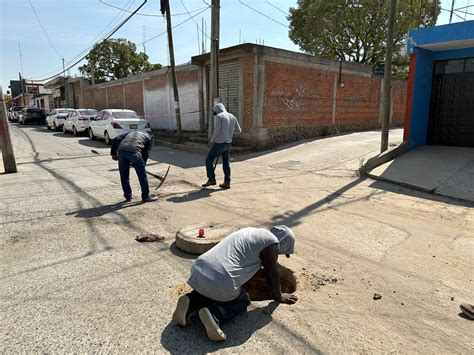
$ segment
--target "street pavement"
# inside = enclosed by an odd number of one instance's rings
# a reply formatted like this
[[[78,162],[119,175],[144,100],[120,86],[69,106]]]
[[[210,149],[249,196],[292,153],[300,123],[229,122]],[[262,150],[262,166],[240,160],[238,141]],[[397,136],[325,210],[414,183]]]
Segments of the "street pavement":
[[[229,352],[271,353],[366,352],[470,353],[474,351],[473,322],[459,316],[459,302],[474,302],[474,213],[471,205],[390,184],[357,177],[357,169],[370,157],[378,153],[380,131],[363,132],[303,141],[271,151],[234,158],[232,188],[228,190],[198,188],[205,181],[204,156],[161,147],[153,149],[147,169],[160,175],[171,164],[170,177],[159,190],[160,201],[141,205],[137,177],[131,172],[136,201],[124,204],[116,162],[110,159],[105,142],[48,131],[39,126],[20,126],[12,124],[11,131],[19,173],[0,175],[0,261],[1,353],[50,352],[188,353]],[[185,329],[172,324],[171,318],[178,296],[186,290],[186,282],[193,257],[177,250],[173,243],[176,230],[189,225],[209,222],[229,224],[236,227],[286,224],[294,229],[297,239],[295,256],[281,263],[297,272],[299,301],[293,306],[254,301],[248,311],[223,326],[228,340],[218,344],[207,341],[203,328],[195,318]],[[138,243],[134,238],[144,232],[165,236],[164,242]],[[401,142],[402,130],[393,130],[390,135],[392,145]],[[149,179],[152,190],[159,182]],[[222,171],[218,165],[218,176],[222,181]],[[374,293],[383,297],[374,301]]]

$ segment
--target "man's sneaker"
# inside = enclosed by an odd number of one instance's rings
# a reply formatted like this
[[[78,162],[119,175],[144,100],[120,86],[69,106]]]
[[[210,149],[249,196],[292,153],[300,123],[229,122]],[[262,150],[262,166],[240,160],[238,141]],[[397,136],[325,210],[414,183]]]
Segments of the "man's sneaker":
[[[207,187],[212,185],[216,185],[216,181],[214,181],[208,180],[206,183],[202,184],[202,187]]]
[[[226,335],[219,326],[211,313],[208,308],[203,308],[199,310],[199,317],[205,328],[208,338],[212,341],[222,341],[226,340]]]
[[[178,299],[178,302],[175,310],[173,314],[173,321],[177,324],[181,326],[186,326],[186,319],[190,301],[189,299],[185,294]]]
[[[125,198],[125,202],[131,202],[133,198],[132,196],[130,197]]]
[[[149,202],[153,202],[158,200],[159,198],[157,196],[151,195],[146,198],[142,199],[143,204],[144,203]]]
[[[463,314],[469,318],[474,320],[474,305],[465,303],[461,304],[460,303],[460,308]]]
[[[230,189],[231,187],[229,182],[225,182],[219,185],[219,187],[221,187],[223,189]]]

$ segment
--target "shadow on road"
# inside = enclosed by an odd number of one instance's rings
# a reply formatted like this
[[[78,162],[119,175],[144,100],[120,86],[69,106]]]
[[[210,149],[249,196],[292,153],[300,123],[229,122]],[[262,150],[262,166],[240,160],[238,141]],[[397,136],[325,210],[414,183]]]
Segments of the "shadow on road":
[[[193,353],[197,354],[201,354],[213,352],[223,349],[238,346],[246,342],[252,335],[256,331],[268,325],[272,320],[272,314],[279,304],[273,300],[267,307],[257,308],[244,313],[238,316],[222,326],[223,331],[227,334],[227,340],[223,342],[215,343],[208,340],[203,326],[197,316],[192,317],[189,325],[185,328],[180,327],[171,322],[164,329],[161,336],[161,345],[168,351],[173,354]]]
[[[445,203],[458,206],[469,207],[474,207],[474,203],[471,202],[458,200],[454,198],[446,197],[432,193],[416,190],[412,188],[406,187],[389,182],[380,181],[376,181],[369,185],[369,187],[376,189],[393,193],[400,194],[417,198],[430,200],[432,201]]]
[[[174,196],[167,199],[167,201],[175,203],[181,203],[193,201],[211,196],[214,193],[220,192],[226,190],[220,188],[216,189],[204,189],[204,188],[189,193],[181,196]]]
[[[109,213],[113,213],[126,208],[137,206],[143,203],[139,201],[132,203],[128,203],[123,201],[118,203],[96,207],[84,209],[78,209],[78,210],[66,213],[66,215],[73,215],[74,217],[83,218],[99,217]]]
[[[301,219],[309,215],[314,211],[324,205],[330,203],[351,189],[355,187],[367,179],[365,177],[361,177],[343,186],[325,197],[302,209],[298,211],[289,211],[282,214],[279,214],[272,217],[272,224],[283,224],[292,227],[296,226],[302,223]]]
[[[175,242],[173,242],[170,246],[170,248],[169,249],[172,254],[180,258],[187,259],[195,259],[200,255],[195,255],[184,252],[177,247]]]

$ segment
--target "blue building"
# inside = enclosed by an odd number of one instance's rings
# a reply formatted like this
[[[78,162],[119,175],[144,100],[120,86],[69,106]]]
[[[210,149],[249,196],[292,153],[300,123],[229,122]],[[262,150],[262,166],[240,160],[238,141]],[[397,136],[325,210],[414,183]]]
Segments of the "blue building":
[[[474,20],[464,22],[414,30],[410,31],[407,48],[410,55],[410,66],[405,121],[404,139],[412,148],[428,144],[446,146],[474,147]]]

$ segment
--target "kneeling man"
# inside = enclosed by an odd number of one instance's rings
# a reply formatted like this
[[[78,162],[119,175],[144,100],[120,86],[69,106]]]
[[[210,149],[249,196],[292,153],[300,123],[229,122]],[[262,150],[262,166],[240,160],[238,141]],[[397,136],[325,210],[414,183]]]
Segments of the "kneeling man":
[[[196,259],[191,270],[191,274],[188,283],[194,291],[180,297],[173,315],[173,321],[182,326],[186,326],[187,316],[197,310],[200,319],[206,329],[208,338],[213,341],[222,341],[227,338],[220,325],[246,310],[250,302],[249,296],[242,287],[263,265],[267,283],[261,287],[268,287],[275,301],[287,304],[294,304],[298,298],[294,295],[281,292],[280,277],[277,267],[278,254],[285,254],[288,258],[294,251],[295,236],[291,229],[283,225],[272,227],[270,230],[250,227],[242,229],[229,235],[213,248]]]

